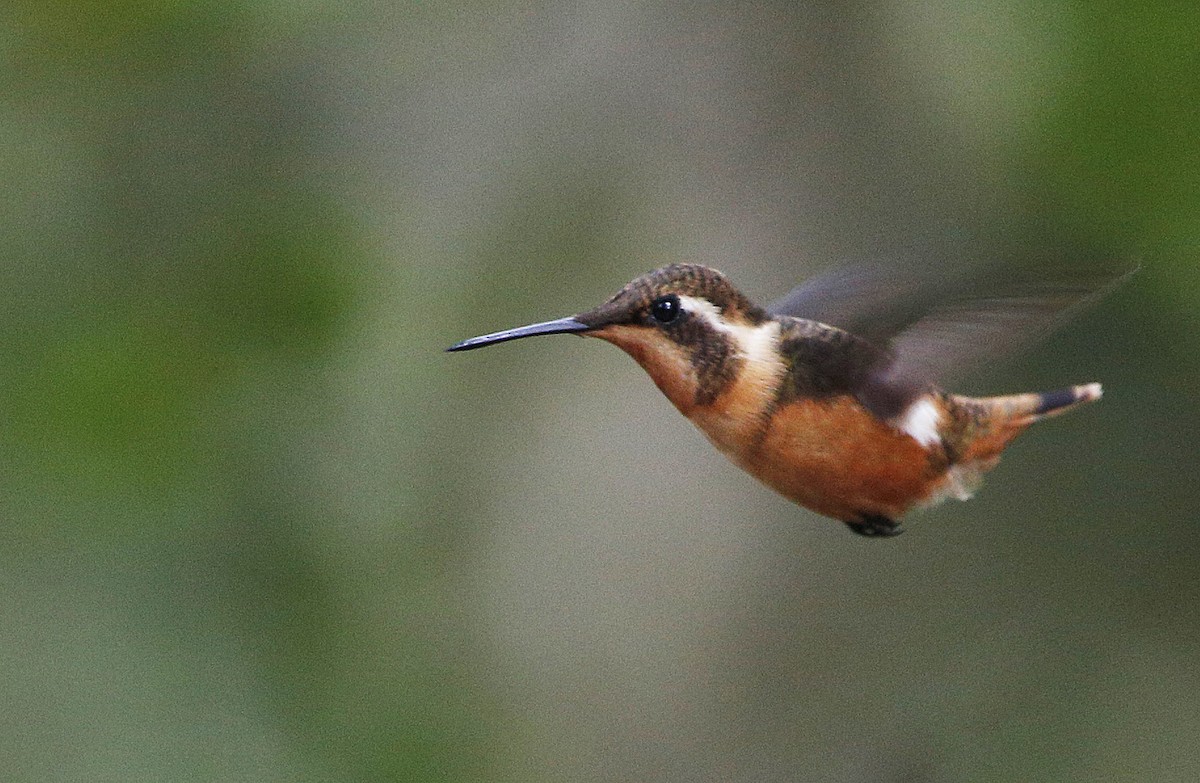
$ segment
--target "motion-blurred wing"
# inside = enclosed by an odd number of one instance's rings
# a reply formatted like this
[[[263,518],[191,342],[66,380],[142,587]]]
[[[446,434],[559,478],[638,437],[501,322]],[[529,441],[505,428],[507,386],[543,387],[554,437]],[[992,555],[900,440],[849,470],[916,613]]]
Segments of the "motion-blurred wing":
[[[1136,269],[1116,277],[1100,280],[1034,284],[1004,296],[964,300],[937,308],[893,337],[888,346],[893,361],[875,373],[860,392],[860,400],[876,414],[884,418],[895,416],[932,385],[954,380],[986,361],[996,359],[1037,342],[1063,323],[1106,296],[1135,273]]]
[[[880,366],[859,389],[858,397],[874,414],[886,419],[897,415],[933,385],[956,381],[973,368],[1032,344],[1121,285],[1136,269],[1117,276],[1088,276],[1057,270],[1049,280],[1020,283],[998,281],[996,276],[971,282],[937,280],[908,268],[863,263],[822,275],[805,282],[767,309],[772,315],[788,315],[833,325],[871,342],[891,355],[891,361]]]
[[[831,271],[805,281],[785,296],[767,307],[769,314],[777,316],[790,316],[832,325],[883,346],[895,335],[931,311],[940,297],[945,295],[944,286],[929,273],[919,274],[912,265],[872,263],[862,263]]]
[[[890,346],[895,358],[891,374],[900,377],[936,382],[954,379],[983,362],[1006,355],[1037,342],[1086,308],[1102,299],[1122,284],[1135,270],[1111,279],[1033,284],[1003,296],[966,300],[939,307],[892,338]]]

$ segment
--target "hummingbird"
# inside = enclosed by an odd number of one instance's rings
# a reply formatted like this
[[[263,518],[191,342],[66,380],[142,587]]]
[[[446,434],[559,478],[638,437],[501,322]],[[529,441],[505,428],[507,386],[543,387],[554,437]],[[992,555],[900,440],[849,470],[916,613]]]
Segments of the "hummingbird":
[[[811,279],[771,306],[757,306],[717,270],[697,264],[671,264],[634,279],[603,304],[579,314],[471,338],[446,349],[458,352],[531,336],[567,333],[599,338],[620,347],[641,366],[671,403],[735,464],[791,501],[840,522],[864,537],[892,537],[902,532],[900,521],[908,511],[950,498],[968,500],[1009,443],[1032,424],[1101,398],[1101,384],[1087,383],[1045,392],[974,398],[942,390],[941,378],[968,363],[1011,348],[1110,290],[1115,285],[1037,289],[1020,295],[940,304],[920,299],[928,294],[915,279],[878,266],[851,267]]]

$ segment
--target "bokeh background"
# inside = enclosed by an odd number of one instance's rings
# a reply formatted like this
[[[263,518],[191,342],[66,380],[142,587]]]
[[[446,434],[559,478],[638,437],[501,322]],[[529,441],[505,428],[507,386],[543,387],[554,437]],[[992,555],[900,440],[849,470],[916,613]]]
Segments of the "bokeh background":
[[[3,781],[1188,781],[1200,779],[1200,357],[1200,6],[1148,3],[642,3],[90,2],[11,0],[0,9],[0,771]],[[715,264],[757,298],[768,301],[808,274],[859,258],[917,257],[953,270],[994,257],[1075,257],[1144,263],[1125,288],[1027,355],[992,364],[961,390],[997,393],[1103,380],[1105,401],[1027,434],[970,504],[951,504],[912,519],[901,539],[869,542],[784,501],[725,463],[618,350],[561,336],[453,356],[440,350],[461,337],[586,310],[633,276],[673,259]]]

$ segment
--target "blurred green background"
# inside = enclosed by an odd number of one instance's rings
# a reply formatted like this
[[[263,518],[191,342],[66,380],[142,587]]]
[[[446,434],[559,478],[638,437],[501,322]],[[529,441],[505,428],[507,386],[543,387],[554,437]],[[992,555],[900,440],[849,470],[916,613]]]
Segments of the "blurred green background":
[[[1188,781],[1200,779],[1200,480],[1200,272],[1200,6],[1149,3],[642,3],[86,2],[13,0],[0,9],[0,250],[0,779],[7,781]],[[724,462],[621,353],[600,343],[552,337],[461,356],[440,351],[463,337],[586,309],[641,272],[673,259],[714,264],[763,301],[811,273],[857,258],[912,254],[946,265],[1067,246],[1146,265],[1128,286],[1030,354],[992,366],[963,391],[1000,393],[1103,380],[1104,403],[1041,426],[1018,442],[975,500],[914,517],[900,540],[869,542],[782,500]]]

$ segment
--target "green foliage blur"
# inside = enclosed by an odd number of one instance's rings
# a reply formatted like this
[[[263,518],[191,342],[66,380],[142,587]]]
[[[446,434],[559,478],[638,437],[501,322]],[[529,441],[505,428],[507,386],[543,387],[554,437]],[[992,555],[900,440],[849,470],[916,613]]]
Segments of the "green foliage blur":
[[[1200,778],[1199,580],[1200,360],[1200,7],[1164,3],[724,4],[126,2],[12,1],[0,10],[0,532],[0,781],[329,781],[794,780],[861,781],[1194,780]],[[974,500],[914,516],[900,540],[867,542],[776,497],[722,461],[624,356],[602,344],[553,337],[457,356],[440,349],[470,335],[586,310],[636,275],[672,259],[711,263],[766,301],[810,273],[863,257],[916,256],[947,267],[1046,253],[1143,269],[1125,288],[1029,354],[988,368],[968,391],[1001,393],[1103,380],[1106,400],[1027,434]]]

